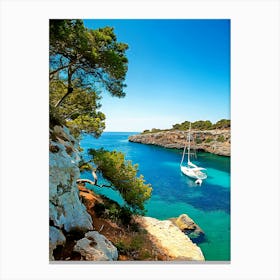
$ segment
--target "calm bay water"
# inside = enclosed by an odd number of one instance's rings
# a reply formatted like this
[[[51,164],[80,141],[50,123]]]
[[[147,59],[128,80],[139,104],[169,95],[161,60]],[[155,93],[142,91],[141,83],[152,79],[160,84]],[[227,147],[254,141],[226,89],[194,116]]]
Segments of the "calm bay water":
[[[201,152],[197,154],[199,159],[192,161],[207,169],[208,178],[203,182],[202,186],[195,185],[194,181],[181,173],[180,168],[180,163],[182,154],[182,150],[167,149],[151,145],[146,145],[128,142],[128,136],[135,134],[131,132],[105,132],[98,140],[90,135],[84,134],[80,144],[84,150],[84,157],[87,158],[86,152],[88,148],[103,148],[109,150],[116,150],[125,153],[126,159],[139,164],[139,173],[143,175],[147,183],[152,185],[153,190],[151,199],[146,204],[147,215],[161,220],[173,217],[177,217],[181,214],[186,213],[202,228],[206,235],[206,240],[198,245],[202,250],[206,260],[225,261],[230,261],[230,158]],[[93,187],[93,191],[106,195],[122,204],[122,199],[118,193],[110,189]],[[90,173],[84,173],[82,177],[92,179]]]

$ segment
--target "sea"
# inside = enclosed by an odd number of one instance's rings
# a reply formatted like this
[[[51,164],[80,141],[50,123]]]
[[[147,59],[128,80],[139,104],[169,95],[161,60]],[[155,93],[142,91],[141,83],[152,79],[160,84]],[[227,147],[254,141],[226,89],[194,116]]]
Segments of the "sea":
[[[195,184],[193,180],[181,173],[180,168],[180,163],[182,156],[182,150],[162,148],[158,146],[129,142],[128,137],[138,132],[105,132],[97,139],[89,134],[83,134],[79,144],[83,149],[83,156],[85,160],[90,159],[86,151],[90,148],[97,149],[102,147],[110,151],[114,150],[124,152],[126,160],[131,160],[133,164],[139,164],[139,174],[143,175],[147,183],[151,184],[153,189],[151,198],[145,203],[146,216],[152,217],[163,220],[175,217],[185,213],[195,221],[205,233],[205,238],[196,243],[201,249],[207,261],[230,261],[230,157],[219,156],[204,152],[197,152],[197,158],[192,161],[196,164],[207,169],[207,179],[203,181],[201,186]],[[92,189],[97,193],[103,194],[123,205],[124,202],[118,192],[111,189],[88,185],[87,187]],[[84,178],[92,179],[90,172],[84,172],[81,176]],[[99,178],[99,184],[106,180]]]

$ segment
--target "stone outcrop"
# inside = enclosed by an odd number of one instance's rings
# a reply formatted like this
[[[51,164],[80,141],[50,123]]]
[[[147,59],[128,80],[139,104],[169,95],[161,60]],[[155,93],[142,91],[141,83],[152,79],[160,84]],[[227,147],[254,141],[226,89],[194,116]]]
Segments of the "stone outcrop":
[[[162,253],[168,256],[169,260],[201,261],[205,260],[202,252],[200,248],[190,240],[191,239],[187,236],[176,226],[169,220],[161,221],[157,219],[149,217],[136,216],[134,218],[137,223],[143,228],[147,231],[158,250],[162,251]]]
[[[50,224],[59,229],[63,231],[69,232],[73,231],[86,232],[93,229],[91,216],[87,213],[85,205],[80,201],[76,181],[80,176],[78,165],[79,160],[80,160],[76,141],[70,134],[68,129],[64,127],[56,126],[50,131],[50,141],[49,148],[50,146],[49,161],[49,212]],[[58,241],[63,239],[61,235],[56,243],[50,234],[50,244],[54,250],[56,246],[62,242]],[[50,232],[54,231],[51,226]]]
[[[66,239],[61,230],[58,229],[52,226],[50,226],[49,229],[49,260],[54,260],[53,254],[53,250],[59,245],[64,245],[66,241]]]
[[[205,234],[201,228],[186,214],[182,214],[177,218],[170,218],[170,221],[176,226],[183,232],[188,235],[189,238],[196,243],[197,243],[201,242],[205,240]]]
[[[215,130],[207,130],[203,131],[193,130],[192,134],[195,140],[195,144],[191,147],[196,149],[219,155],[230,156],[230,130],[224,129],[222,130],[219,129]],[[153,133],[147,133],[134,135],[129,137],[129,141],[138,143],[156,145],[161,146],[166,148],[170,148],[183,149],[186,142],[186,132],[177,130],[172,131],[164,131]]]
[[[77,241],[76,245],[74,247],[73,251],[80,254],[82,258],[82,260],[93,261],[114,261],[118,259],[118,252],[116,247],[104,236],[100,234],[96,231],[90,231],[85,234],[85,237]]]

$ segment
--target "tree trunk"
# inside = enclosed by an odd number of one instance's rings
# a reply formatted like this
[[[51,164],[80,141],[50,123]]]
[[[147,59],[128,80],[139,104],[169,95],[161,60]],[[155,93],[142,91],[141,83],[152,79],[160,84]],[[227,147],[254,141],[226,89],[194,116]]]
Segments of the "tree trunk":
[[[68,87],[67,93],[56,103],[55,107],[59,107],[66,97],[73,92],[73,88],[72,87]]]
[[[56,103],[55,108],[59,107],[63,101],[64,101],[67,96],[73,92],[72,81],[72,76],[75,70],[73,72],[71,67],[69,64],[68,73],[68,86],[66,94]]]

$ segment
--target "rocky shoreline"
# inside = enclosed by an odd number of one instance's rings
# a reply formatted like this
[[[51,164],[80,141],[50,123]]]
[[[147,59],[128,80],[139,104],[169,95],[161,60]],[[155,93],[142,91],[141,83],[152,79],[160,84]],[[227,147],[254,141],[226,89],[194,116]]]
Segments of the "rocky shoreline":
[[[77,186],[76,182],[80,175],[78,164],[80,159],[77,142],[65,127],[55,126],[50,132],[50,144],[49,169],[50,179],[49,202],[49,261],[104,261],[137,260],[158,260],[171,261],[178,260],[205,261],[201,249],[184,233],[203,234],[200,228],[186,215],[170,220],[161,221],[151,217],[133,216],[134,222],[137,226],[137,231],[121,226],[113,220],[98,217],[96,205],[104,204],[104,198],[83,187]],[[131,239],[133,247],[124,247],[120,240],[125,241]],[[140,248],[144,244],[146,249],[140,253],[131,249]],[[125,253],[129,249],[129,255]]]
[[[190,238],[180,230],[178,226],[169,220],[164,220],[162,221],[151,217],[139,216],[135,219],[139,225],[147,231],[155,247],[159,250],[166,255],[166,260],[174,260],[178,261],[182,260],[187,261],[205,261],[202,251],[196,244],[192,242]]]
[[[231,144],[230,135],[230,129],[218,129],[214,130],[207,130],[203,131],[195,130],[191,132],[195,140],[195,144],[192,148],[200,150],[218,155],[225,156],[230,156],[230,142]],[[134,135],[129,137],[129,141],[132,142],[144,144],[155,145],[167,148],[179,149],[183,149],[186,142],[186,131],[172,130],[174,131],[164,131],[153,133],[145,133]]]

